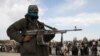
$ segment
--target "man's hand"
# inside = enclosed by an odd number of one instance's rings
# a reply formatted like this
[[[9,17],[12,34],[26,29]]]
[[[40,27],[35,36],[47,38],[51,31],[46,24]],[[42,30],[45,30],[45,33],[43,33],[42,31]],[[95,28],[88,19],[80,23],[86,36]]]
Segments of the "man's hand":
[[[55,32],[57,32],[59,30],[55,28],[51,29]]]
[[[32,39],[32,35],[26,35],[23,40],[23,42],[27,42],[31,40]]]

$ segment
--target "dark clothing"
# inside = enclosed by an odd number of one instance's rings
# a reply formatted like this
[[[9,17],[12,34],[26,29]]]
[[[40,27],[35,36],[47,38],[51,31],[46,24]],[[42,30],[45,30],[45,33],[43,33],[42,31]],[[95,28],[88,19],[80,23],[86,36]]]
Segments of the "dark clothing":
[[[90,56],[97,56],[97,46],[95,45],[93,45],[91,49],[92,53],[92,55]]]
[[[77,56],[78,54],[78,48],[76,46],[72,46],[72,55],[73,55]]]
[[[13,39],[18,42],[21,43],[20,48],[21,56],[48,56],[48,46],[46,45],[37,45],[37,40],[36,35],[33,35],[33,38],[28,42],[22,42],[24,35],[20,34],[23,32],[27,31],[28,30],[32,30],[37,29],[37,28],[36,24],[33,24],[28,21],[24,18],[20,20],[11,25],[7,30],[7,33],[11,40],[12,39]],[[48,35],[44,35],[44,40],[45,42],[49,42],[54,36],[54,34],[50,34]],[[38,22],[39,28],[44,29],[44,27],[43,23]]]
[[[89,55],[89,48],[84,46],[79,50],[81,51],[81,55]]]

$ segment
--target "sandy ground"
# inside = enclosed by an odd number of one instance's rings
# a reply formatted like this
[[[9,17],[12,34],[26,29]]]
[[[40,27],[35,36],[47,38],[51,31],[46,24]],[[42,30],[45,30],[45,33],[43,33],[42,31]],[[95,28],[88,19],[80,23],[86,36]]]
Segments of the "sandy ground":
[[[0,52],[0,56],[20,56],[20,54],[18,53],[10,53],[4,52]]]
[[[20,56],[20,54],[18,53],[10,53],[4,52],[0,52],[0,56]],[[57,56],[55,55],[49,55],[52,56]]]

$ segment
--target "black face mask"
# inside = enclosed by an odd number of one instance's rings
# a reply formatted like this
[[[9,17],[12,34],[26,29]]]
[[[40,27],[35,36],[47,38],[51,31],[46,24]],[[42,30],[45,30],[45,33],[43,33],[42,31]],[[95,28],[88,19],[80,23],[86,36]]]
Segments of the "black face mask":
[[[29,12],[25,15],[26,19],[27,17],[32,19],[35,20],[33,19],[38,19],[38,13],[36,12]]]

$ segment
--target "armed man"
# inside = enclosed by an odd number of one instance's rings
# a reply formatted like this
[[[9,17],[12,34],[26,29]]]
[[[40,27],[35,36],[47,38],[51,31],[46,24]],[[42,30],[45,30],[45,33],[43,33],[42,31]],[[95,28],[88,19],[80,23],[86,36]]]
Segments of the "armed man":
[[[11,38],[9,39],[14,39],[16,41],[20,43],[20,50],[21,56],[49,56],[48,51],[48,45],[46,43],[53,39],[55,35],[56,34],[45,34],[47,35],[43,34],[43,31],[37,31],[36,34],[31,35],[29,34],[30,35],[26,34],[21,34],[24,33],[29,30],[46,30],[44,27],[44,23],[42,23],[37,19],[39,18],[38,13],[38,9],[37,5],[29,5],[28,10],[28,11],[25,16],[25,18],[23,18],[17,21],[10,26],[9,27],[7,30],[7,35]],[[57,29],[53,28],[55,29],[51,29],[55,31]]]

